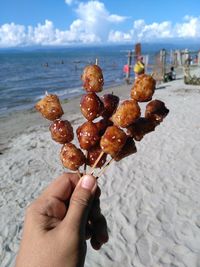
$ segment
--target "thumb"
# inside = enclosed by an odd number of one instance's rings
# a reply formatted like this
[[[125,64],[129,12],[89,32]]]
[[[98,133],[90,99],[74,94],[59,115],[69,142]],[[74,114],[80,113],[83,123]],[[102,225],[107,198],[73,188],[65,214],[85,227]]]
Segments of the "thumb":
[[[71,230],[78,231],[82,230],[85,231],[86,224],[92,201],[94,197],[97,186],[96,178],[94,176],[90,175],[84,175],[79,181],[71,197],[68,210],[65,219],[64,219],[67,224],[67,225]]]

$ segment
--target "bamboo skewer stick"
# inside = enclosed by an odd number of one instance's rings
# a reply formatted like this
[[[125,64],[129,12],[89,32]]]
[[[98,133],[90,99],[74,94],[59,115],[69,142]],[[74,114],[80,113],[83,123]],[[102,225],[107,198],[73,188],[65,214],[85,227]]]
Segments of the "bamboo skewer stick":
[[[84,168],[84,176],[86,174],[87,164],[85,161]],[[86,151],[85,156],[87,162],[88,155],[88,151]]]
[[[77,169],[77,173],[80,179],[81,179],[82,176],[81,175],[80,171],[78,170]]]
[[[98,179],[106,170],[111,164],[114,160],[114,158],[113,158],[111,159],[107,162],[107,163],[101,170],[97,175],[96,179]]]
[[[99,161],[102,157],[104,155],[104,151],[102,151],[99,156],[96,160],[93,166],[92,166],[90,174],[92,175],[94,173],[94,169],[95,169]]]

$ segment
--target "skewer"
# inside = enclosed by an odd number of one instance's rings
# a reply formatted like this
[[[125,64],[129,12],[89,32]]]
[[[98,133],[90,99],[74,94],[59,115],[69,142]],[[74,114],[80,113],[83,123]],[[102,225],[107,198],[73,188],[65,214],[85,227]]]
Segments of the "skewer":
[[[105,171],[110,165],[114,160],[114,158],[113,158],[111,159],[107,162],[107,163],[101,170],[97,175],[96,179],[98,179]]]
[[[86,173],[87,163],[85,161],[84,168],[84,176]],[[86,159],[86,161],[88,156],[88,152],[87,150],[85,154]]]
[[[90,174],[92,175],[94,173],[94,169],[95,169],[99,161],[102,157],[104,155],[104,151],[102,151],[99,156],[96,160],[93,166],[92,166]]]
[[[77,173],[80,179],[81,179],[82,176],[81,175],[80,171],[78,170],[77,169]]]
[[[95,63],[95,65],[98,65],[98,58],[96,58]]]

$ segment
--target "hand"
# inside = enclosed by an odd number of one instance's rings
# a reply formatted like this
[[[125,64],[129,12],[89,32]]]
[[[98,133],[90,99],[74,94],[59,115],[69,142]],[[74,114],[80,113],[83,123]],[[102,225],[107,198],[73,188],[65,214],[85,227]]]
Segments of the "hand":
[[[84,266],[86,251],[86,238],[90,238],[91,245],[95,249],[99,249],[103,243],[108,242],[108,237],[106,221],[100,210],[99,195],[100,197],[100,190],[97,186],[96,179],[90,175],[83,176],[80,180],[76,174],[65,174],[59,177],[43,192],[41,196],[28,207],[26,214],[23,235],[19,251],[16,262],[16,267],[79,267]]]

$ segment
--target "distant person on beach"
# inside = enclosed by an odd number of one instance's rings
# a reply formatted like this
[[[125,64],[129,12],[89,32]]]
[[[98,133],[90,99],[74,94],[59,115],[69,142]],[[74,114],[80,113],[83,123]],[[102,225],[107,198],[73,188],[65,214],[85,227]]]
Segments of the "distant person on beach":
[[[137,77],[145,73],[145,65],[143,61],[143,57],[139,57],[135,65],[134,66],[135,79],[137,79]]]
[[[173,66],[170,68],[170,72],[168,74],[168,79],[171,81],[176,79],[176,73]]]
[[[98,250],[102,245],[108,241],[108,237],[106,221],[100,210],[99,202],[100,190],[97,185],[96,178],[90,175],[84,175],[79,181],[78,174],[64,173],[50,184],[48,188],[29,206],[26,212],[24,228],[19,252],[18,253],[15,267],[80,267],[84,266],[86,251],[86,239],[90,239],[91,244],[94,249]]]
[[[167,82],[172,81],[176,79],[176,73],[173,66],[171,66],[170,71],[166,73],[165,72],[164,78],[164,82]]]

